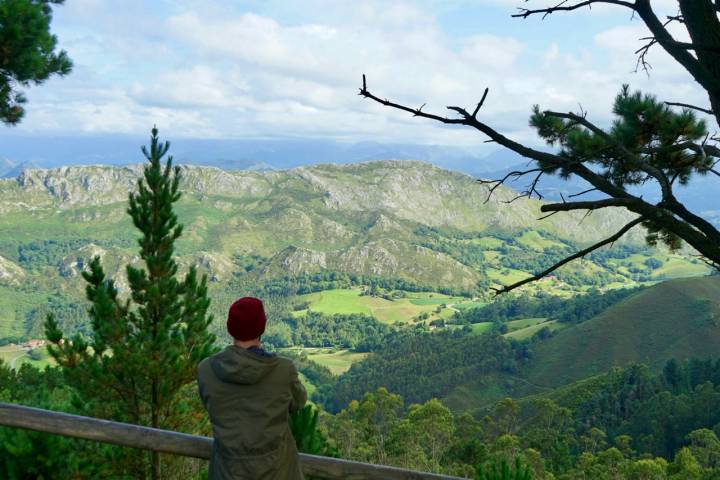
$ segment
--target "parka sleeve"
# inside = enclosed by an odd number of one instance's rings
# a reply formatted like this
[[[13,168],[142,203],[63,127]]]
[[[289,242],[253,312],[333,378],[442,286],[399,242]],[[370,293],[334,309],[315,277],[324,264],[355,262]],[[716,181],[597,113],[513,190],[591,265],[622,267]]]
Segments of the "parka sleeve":
[[[207,409],[208,407],[208,401],[206,393],[204,388],[203,381],[203,376],[201,370],[204,367],[202,362],[198,365],[197,372],[197,376],[198,392],[204,407]]]
[[[307,400],[307,393],[299,378],[298,373],[294,365],[291,363],[291,379],[290,386],[292,397],[289,409],[291,414],[303,408]]]

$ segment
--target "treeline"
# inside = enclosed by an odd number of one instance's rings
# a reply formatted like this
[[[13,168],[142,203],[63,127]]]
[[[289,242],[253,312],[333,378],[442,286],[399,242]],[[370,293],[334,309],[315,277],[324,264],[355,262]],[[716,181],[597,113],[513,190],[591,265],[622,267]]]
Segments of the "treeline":
[[[550,295],[541,295],[536,297],[518,296],[502,296],[494,302],[484,306],[472,308],[456,312],[451,319],[452,323],[467,324],[486,322],[503,323],[510,320],[526,318],[543,317],[567,323],[579,323],[598,315],[611,306],[640,291],[643,287],[628,289],[616,289],[603,292],[594,289],[585,294],[567,298]]]
[[[310,274],[288,275],[271,278],[260,278],[256,272],[260,270],[256,264],[250,269],[246,275],[240,274],[232,281],[229,288],[237,290],[234,286],[254,292],[258,296],[279,296],[288,297],[333,289],[339,289],[363,286],[376,290],[418,292],[430,291],[455,296],[472,296],[477,292],[443,285],[422,284],[405,279],[367,275],[361,275],[332,271]]]
[[[383,388],[365,394],[335,415],[324,417],[327,433],[343,457],[476,478],[479,472],[485,472],[504,463],[512,465],[517,461],[523,469],[527,468],[533,480],[699,480],[720,478],[720,441],[718,435],[720,416],[720,361],[692,360],[683,364],[673,361],[668,363],[662,373],[653,374],[643,365],[629,366],[542,396],[518,402],[509,398],[499,401],[480,416],[453,413],[437,399],[407,406],[402,397]]]
[[[408,329],[375,340],[374,352],[363,361],[355,364],[332,384],[320,385],[314,399],[330,411],[335,412],[344,407],[354,399],[360,398],[364,392],[382,387],[398,393],[411,402],[420,402],[431,398],[444,396],[454,387],[500,371],[513,373],[530,355],[528,344],[509,341],[499,335],[491,334],[475,336],[463,331],[428,332],[421,329]]]
[[[685,362],[669,361],[661,372],[653,373],[644,365],[627,366],[530,399],[502,399],[480,414],[453,412],[435,398],[414,403],[383,387],[359,394],[334,415],[323,413],[321,423],[331,448],[345,458],[476,478],[504,463],[528,469],[532,480],[708,480],[720,477],[720,360],[692,360]],[[0,428],[0,468],[5,478],[100,478],[112,471],[110,461],[123,461],[122,449],[93,442],[80,441],[18,429]],[[0,395],[4,401],[62,411],[77,412],[71,391],[57,367],[40,371],[26,364],[14,372],[0,363]],[[300,354],[293,356],[301,372],[316,385],[333,379],[329,371]],[[202,478],[203,472],[189,464],[179,464],[174,471],[183,478]],[[432,362],[418,362],[417,370],[432,368]],[[383,365],[383,372],[392,372],[395,364]],[[486,369],[498,368],[496,361],[485,364]],[[493,351],[487,345],[479,350],[486,354]],[[199,416],[203,414],[200,404],[194,404]],[[189,387],[188,399],[197,394]]]
[[[18,244],[17,247],[16,261],[24,268],[31,269],[37,269],[49,266],[53,267],[58,265],[64,258],[73,252],[89,244],[93,244],[103,248],[118,247],[132,248],[136,245],[135,241],[128,239],[116,239],[108,240],[85,238],[72,238],[74,239],[52,240],[41,240]]]
[[[593,386],[589,398],[579,402],[573,408],[579,428],[590,425],[599,428],[611,438],[626,435],[633,438],[632,447],[639,452],[670,458],[681,448],[688,444],[688,435],[695,430],[708,428],[720,434],[720,361],[691,359],[682,363],[675,360],[668,361],[660,373],[652,373],[646,366],[636,365],[621,370],[617,369],[605,375],[602,381]],[[569,404],[573,403],[572,397],[576,394],[581,398],[588,394],[581,389],[569,395]],[[720,468],[720,444],[718,444],[717,459]]]
[[[381,323],[371,316],[360,314],[335,314],[331,315],[309,311],[302,315],[288,315],[277,321],[271,322],[263,338],[264,342],[278,348],[295,346],[347,348],[362,352],[369,351],[375,348],[374,339],[380,338],[395,331],[392,327]]]

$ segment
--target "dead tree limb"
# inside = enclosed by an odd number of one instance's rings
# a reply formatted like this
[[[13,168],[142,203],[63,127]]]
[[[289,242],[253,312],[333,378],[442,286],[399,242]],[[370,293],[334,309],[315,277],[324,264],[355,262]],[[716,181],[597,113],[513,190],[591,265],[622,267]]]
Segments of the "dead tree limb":
[[[566,264],[572,261],[582,257],[604,246],[615,242],[631,229],[645,220],[645,217],[639,217],[624,226],[617,232],[613,235],[603,240],[573,254],[567,257],[541,272],[532,276],[504,287],[498,288],[491,288],[497,295],[508,292],[526,284],[536,281],[546,276]]]

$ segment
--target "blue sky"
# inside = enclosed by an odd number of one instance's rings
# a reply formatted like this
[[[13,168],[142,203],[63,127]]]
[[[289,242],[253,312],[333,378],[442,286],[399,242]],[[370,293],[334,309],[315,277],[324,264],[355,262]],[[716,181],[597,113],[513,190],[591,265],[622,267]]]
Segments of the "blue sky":
[[[706,104],[702,93],[683,70],[658,49],[651,54],[652,74],[634,73],[635,51],[644,32],[641,21],[631,20],[628,10],[613,6],[526,20],[510,18],[519,5],[544,6],[545,0],[436,0],[397,2],[383,1],[274,1],[70,0],[56,9],[52,28],[76,65],[71,75],[27,89],[28,113],[20,126],[2,131],[0,135],[146,135],[154,123],[170,138],[314,138],[350,141],[398,142],[478,147],[485,138],[467,128],[450,128],[384,108],[356,95],[362,73],[368,74],[370,89],[378,95],[416,106],[426,103],[425,111],[444,112],[445,105],[473,106],[487,85],[491,91],[480,118],[516,139],[533,144],[538,141],[526,122],[532,104],[557,110],[576,110],[579,103],[598,124],[609,123],[611,99],[625,82],[669,100]],[[670,14],[671,0],[653,0],[653,6]]]

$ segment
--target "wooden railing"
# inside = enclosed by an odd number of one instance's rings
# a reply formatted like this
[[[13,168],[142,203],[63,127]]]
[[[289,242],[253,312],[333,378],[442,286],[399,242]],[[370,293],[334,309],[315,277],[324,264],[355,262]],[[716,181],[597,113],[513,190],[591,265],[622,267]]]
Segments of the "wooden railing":
[[[152,450],[164,453],[204,459],[209,459],[212,451],[212,438],[81,416],[7,403],[0,403],[0,425],[26,429],[135,448]],[[459,480],[459,477],[454,477],[346,460],[306,454],[300,454],[301,467],[305,474],[327,479],[368,480],[386,479],[393,480]]]

